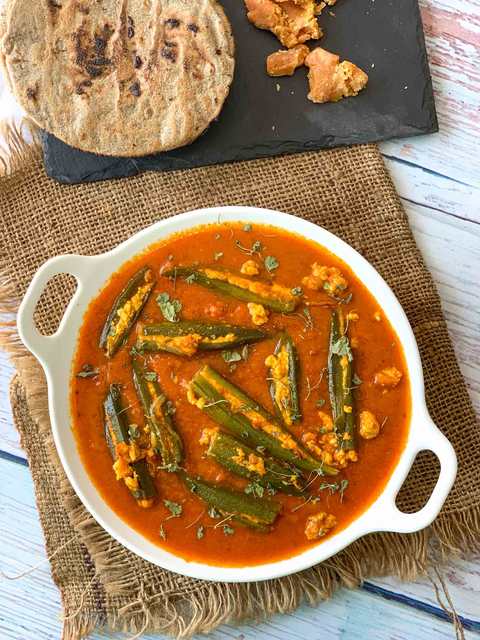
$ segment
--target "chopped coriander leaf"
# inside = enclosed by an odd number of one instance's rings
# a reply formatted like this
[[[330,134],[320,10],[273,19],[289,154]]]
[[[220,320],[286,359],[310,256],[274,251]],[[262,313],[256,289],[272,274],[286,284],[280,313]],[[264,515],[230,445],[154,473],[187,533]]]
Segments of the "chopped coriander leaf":
[[[180,301],[176,299],[170,299],[168,292],[162,292],[157,296],[156,300],[159,307],[164,317],[167,321],[174,322],[178,322],[179,320],[178,315],[182,308],[182,305]]]
[[[158,381],[157,380],[158,377],[156,372],[148,371],[144,373],[144,377],[147,381],[152,382]]]
[[[298,286],[291,289],[291,291],[292,295],[296,296],[300,296],[303,295],[303,289],[300,287]]]
[[[323,407],[325,405],[326,401],[322,398],[321,398],[316,402],[316,406],[319,408]]]
[[[228,525],[224,525],[223,527],[223,531],[225,535],[233,535],[235,531],[234,530],[233,528]]]
[[[353,360],[353,356],[350,347],[348,339],[346,336],[343,336],[335,342],[332,346],[332,353],[339,356],[346,356],[351,363]]]
[[[355,372],[352,378],[352,382],[356,385],[360,385],[364,382],[360,378]]]
[[[259,253],[262,249],[262,244],[257,239],[252,245],[252,252],[255,253]]]
[[[199,525],[197,529],[196,536],[199,540],[203,538],[205,534],[205,531],[204,526],[200,525]]]
[[[170,511],[173,517],[178,517],[182,514],[183,508],[181,504],[165,499],[163,501],[168,510]]]
[[[227,363],[231,363],[241,361],[242,357],[239,352],[234,351],[230,351],[226,350],[227,351],[222,351],[222,356],[223,360]]]
[[[277,259],[273,256],[266,256],[264,262],[265,267],[270,273],[279,267],[279,263]]]

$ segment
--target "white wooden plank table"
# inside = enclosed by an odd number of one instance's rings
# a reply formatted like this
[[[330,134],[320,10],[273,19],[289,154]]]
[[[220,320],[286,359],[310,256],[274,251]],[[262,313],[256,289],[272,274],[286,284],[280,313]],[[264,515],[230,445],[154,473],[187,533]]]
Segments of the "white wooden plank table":
[[[441,130],[439,134],[383,143],[381,149],[409,217],[416,239],[439,290],[455,349],[476,410],[480,411],[480,0],[421,0],[421,4]],[[390,578],[369,581],[356,591],[341,590],[329,601],[313,608],[303,607],[291,615],[277,616],[265,623],[220,628],[211,636],[216,640],[338,640],[429,640],[455,637],[454,629],[435,597],[434,589],[427,578],[411,583],[402,583]],[[8,400],[8,384],[12,371],[5,356],[0,354],[0,569],[9,574],[19,573],[45,559],[42,534],[35,506],[32,483],[24,455],[13,427]],[[17,582],[0,579],[0,640],[60,639],[61,629],[59,597],[46,562],[35,571]],[[480,558],[451,562],[443,571],[450,595],[463,622],[467,639],[480,638]],[[0,117],[11,108],[10,99],[3,93],[0,79]],[[101,634],[94,634],[93,639],[106,638]]]

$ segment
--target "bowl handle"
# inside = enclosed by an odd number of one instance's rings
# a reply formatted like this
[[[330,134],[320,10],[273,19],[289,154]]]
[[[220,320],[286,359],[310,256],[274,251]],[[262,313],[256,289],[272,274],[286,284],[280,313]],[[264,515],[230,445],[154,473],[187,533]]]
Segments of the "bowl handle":
[[[427,502],[419,511],[412,513],[405,513],[399,510],[395,503],[396,497],[403,483],[404,479],[386,495],[385,499],[379,507],[378,513],[382,520],[376,530],[392,531],[401,533],[417,531],[426,527],[437,517],[453,485],[457,470],[457,460],[455,452],[450,442],[439,430],[426,413],[422,426],[422,434],[410,451],[410,469],[416,457],[421,451],[430,450],[436,455],[440,463],[440,473],[434,488]]]
[[[50,355],[54,352],[58,355],[58,350],[59,341],[65,328],[65,317],[70,309],[76,305],[83,289],[83,283],[91,272],[93,257],[66,254],[50,259],[41,266],[35,274],[18,309],[17,322],[17,327],[20,338],[25,345],[37,358],[42,364],[47,362]],[[34,319],[35,308],[49,280],[58,274],[69,274],[75,277],[77,281],[77,288],[70,301],[56,332],[50,336],[43,335],[38,331]]]

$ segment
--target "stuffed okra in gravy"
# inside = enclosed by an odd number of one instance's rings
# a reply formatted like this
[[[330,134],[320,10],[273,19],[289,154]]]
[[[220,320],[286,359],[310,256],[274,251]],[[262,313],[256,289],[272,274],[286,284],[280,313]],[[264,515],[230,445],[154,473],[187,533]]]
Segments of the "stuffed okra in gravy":
[[[210,224],[167,238],[138,255],[116,272],[86,311],[79,337],[71,378],[71,412],[79,453],[89,474],[105,501],[125,522],[153,542],[184,558],[224,566],[243,566],[270,562],[292,556],[340,531],[363,512],[381,492],[395,466],[406,440],[410,414],[410,392],[406,365],[399,341],[378,303],[346,264],[317,244],[277,228],[243,223]]]

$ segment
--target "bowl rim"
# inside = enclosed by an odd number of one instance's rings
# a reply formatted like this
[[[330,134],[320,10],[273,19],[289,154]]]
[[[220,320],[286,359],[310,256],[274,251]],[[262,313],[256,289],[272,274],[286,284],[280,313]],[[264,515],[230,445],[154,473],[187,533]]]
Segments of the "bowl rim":
[[[175,215],[146,227],[108,252],[94,256],[62,255],[51,259],[42,265],[32,279],[18,312],[17,324],[19,335],[27,348],[37,357],[45,372],[48,388],[48,402],[55,444],[66,475],[81,501],[96,521],[118,542],[139,556],[161,567],[190,577],[221,582],[249,582],[282,577],[308,568],[334,555],[365,534],[382,531],[413,532],[429,525],[438,514],[453,484],[456,473],[456,457],[452,446],[430,419],[425,401],[422,365],[414,335],[404,311],[390,288],[373,266],[346,242],[322,227],[302,218],[272,210],[255,207],[218,206],[199,209]],[[151,542],[126,524],[108,505],[94,486],[80,460],[70,422],[70,384],[64,385],[65,377],[70,381],[72,364],[77,344],[78,332],[89,304],[105,286],[111,276],[126,262],[173,233],[212,223],[235,222],[272,225],[321,245],[345,262],[374,297],[395,331],[402,346],[409,375],[412,406],[407,440],[394,469],[380,494],[364,511],[347,526],[321,543],[285,559],[252,566],[220,566],[187,560]],[[399,511],[395,504],[395,499],[418,453],[425,449],[432,450],[440,460],[441,470],[437,483],[425,506],[416,513],[406,514]],[[76,279],[78,285],[55,334],[45,337],[39,333],[33,321],[33,311],[49,279],[59,273],[71,273]]]

